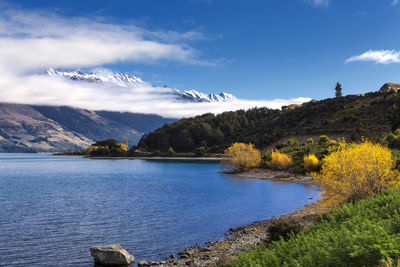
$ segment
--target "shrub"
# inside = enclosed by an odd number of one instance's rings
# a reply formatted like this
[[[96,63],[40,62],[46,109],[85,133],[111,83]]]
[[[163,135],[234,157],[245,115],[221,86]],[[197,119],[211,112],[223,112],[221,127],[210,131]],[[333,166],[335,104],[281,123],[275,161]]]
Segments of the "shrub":
[[[304,167],[305,171],[309,172],[314,171],[315,171],[319,168],[320,164],[318,159],[314,154],[310,154],[308,155],[304,155],[304,160],[303,158],[304,163]]]
[[[345,204],[337,211],[329,215],[318,224],[308,227],[303,231],[285,241],[281,240],[271,244],[267,247],[257,247],[251,251],[240,254],[232,266],[267,266],[271,267],[288,266],[379,266],[385,262],[397,262],[400,258],[400,240],[399,235],[400,217],[399,213],[400,201],[400,190],[393,190],[378,195],[377,197]]]
[[[206,151],[206,148],[203,146],[196,148],[195,151],[195,155],[198,156],[204,156]]]
[[[288,240],[291,234],[296,234],[300,232],[303,228],[299,221],[294,218],[286,218],[285,217],[272,221],[270,227],[269,225],[268,232],[270,241],[277,241],[281,239],[282,238],[286,240]]]
[[[399,186],[399,175],[398,171],[394,170],[396,162],[389,149],[379,144],[375,144],[369,141],[363,141],[362,143],[356,144],[349,144],[341,143],[338,150],[325,157],[323,160],[321,172],[313,175],[324,191],[323,196],[327,199],[331,199],[336,203],[343,201],[359,199],[374,195],[389,188]]]
[[[386,136],[385,141],[389,144],[387,145],[391,148],[399,149],[400,147],[400,128],[393,132],[395,133],[390,133]]]
[[[292,157],[291,157],[279,152],[280,151],[273,151],[271,154],[271,166],[279,170],[286,170],[293,165],[293,161]]]
[[[321,135],[319,140],[318,143],[321,146],[328,146],[331,142],[331,141],[328,136],[324,135]]]
[[[306,140],[306,144],[309,145],[313,145],[314,143],[314,142],[313,138],[310,138]]]
[[[251,168],[258,167],[261,163],[261,155],[260,151],[254,148],[253,144],[238,143],[234,143],[232,146],[225,150],[224,154],[224,158],[228,158],[229,160],[225,162],[230,166],[237,170],[243,170]]]
[[[171,147],[169,147],[168,150],[168,155],[172,156],[176,155],[176,154],[173,148]]]
[[[286,146],[297,146],[298,144],[298,142],[296,138],[294,137],[288,139],[286,144],[288,145]]]
[[[92,157],[117,156],[126,156],[127,154],[127,146],[123,144],[121,144],[117,141],[113,139],[106,139],[108,140],[98,141],[90,146],[87,151],[87,154]]]
[[[121,149],[124,151],[128,151],[128,145],[123,143],[121,144],[120,145]]]

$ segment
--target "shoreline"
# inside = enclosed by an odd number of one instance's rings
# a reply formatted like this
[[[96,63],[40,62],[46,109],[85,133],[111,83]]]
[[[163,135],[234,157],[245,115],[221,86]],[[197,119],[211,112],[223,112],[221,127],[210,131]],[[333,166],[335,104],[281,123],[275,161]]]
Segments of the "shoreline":
[[[247,171],[236,173],[231,173],[237,176],[244,178],[253,179],[268,180],[278,182],[296,183],[301,184],[318,186],[316,182],[314,181],[312,177],[305,175],[297,174],[293,174],[288,172],[282,171],[276,171],[268,169],[262,169],[258,168],[256,169],[252,169]]]
[[[153,266],[159,266],[163,267],[170,266],[198,266],[209,267],[232,262],[235,257],[242,252],[249,252],[253,246],[260,245],[265,245],[271,242],[269,230],[269,226],[292,221],[299,225],[302,230],[318,221],[323,211],[316,207],[316,202],[304,205],[293,212],[269,219],[257,221],[243,226],[232,228],[226,233],[224,239],[216,241],[208,242],[201,246],[196,244],[185,249],[175,255],[172,255],[167,259],[157,262],[148,262],[144,260],[137,262],[138,267]]]
[[[208,267],[231,262],[239,253],[249,251],[254,245],[265,245],[271,242],[269,228],[273,224],[284,223],[288,221],[294,222],[299,225],[302,230],[307,226],[315,223],[325,211],[316,206],[317,200],[312,203],[304,205],[293,212],[269,219],[257,221],[243,226],[232,228],[225,234],[225,238],[221,240],[206,243],[201,246],[196,244],[191,246],[163,261],[155,262],[148,262],[144,260],[138,262],[138,267],[153,266],[201,266]],[[243,178],[269,180],[279,182],[297,183],[300,184],[317,186],[311,177],[302,175],[295,175],[285,172],[262,169],[255,169],[239,173],[230,173]]]
[[[202,161],[222,161],[223,159],[224,158],[209,157],[211,158],[203,157],[89,157],[83,156],[84,158],[95,159],[130,159],[135,160],[139,159],[146,160],[178,160],[187,161],[185,160],[192,161],[197,161],[195,160]]]

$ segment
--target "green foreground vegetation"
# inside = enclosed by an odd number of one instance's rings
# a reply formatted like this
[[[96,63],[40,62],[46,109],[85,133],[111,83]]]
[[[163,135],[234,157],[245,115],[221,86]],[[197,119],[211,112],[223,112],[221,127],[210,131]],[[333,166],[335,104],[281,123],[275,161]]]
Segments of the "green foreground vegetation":
[[[338,210],[327,216],[315,225],[309,227],[304,231],[290,237],[287,241],[283,240],[273,242],[266,247],[257,247],[250,252],[241,254],[231,266],[332,266],[377,266],[387,263],[396,263],[400,258],[400,190],[396,189],[382,193],[373,198],[358,201],[354,203],[346,203]]]

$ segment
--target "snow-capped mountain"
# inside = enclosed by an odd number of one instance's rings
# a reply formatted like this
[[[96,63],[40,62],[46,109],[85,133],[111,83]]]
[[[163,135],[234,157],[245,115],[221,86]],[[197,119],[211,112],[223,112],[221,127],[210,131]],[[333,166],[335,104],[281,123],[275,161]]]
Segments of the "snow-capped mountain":
[[[208,94],[199,92],[195,90],[181,90],[175,89],[177,94],[184,100],[188,100],[192,102],[231,102],[237,100],[237,98],[231,94],[223,92],[219,94]]]
[[[138,77],[131,75],[120,73],[115,73],[105,70],[95,70],[90,73],[86,73],[79,71],[61,71],[49,68],[46,73],[51,76],[57,76],[67,78],[71,80],[78,81],[85,81],[95,83],[104,83],[113,85],[121,87],[132,87],[136,88],[143,87],[154,87],[149,83],[144,81]],[[170,93],[179,101],[188,102],[230,102],[235,101],[238,99],[231,94],[223,92],[219,94],[210,94],[199,92],[195,90],[180,90],[170,87],[164,87],[163,90],[170,89]]]
[[[81,81],[85,81],[99,83],[113,83],[116,85],[123,87],[137,87],[152,86],[139,78],[132,75],[125,74],[119,73],[115,73],[105,70],[96,70],[90,73],[86,73],[79,71],[59,71],[52,68],[47,70],[47,74],[51,76],[61,76],[72,80]]]

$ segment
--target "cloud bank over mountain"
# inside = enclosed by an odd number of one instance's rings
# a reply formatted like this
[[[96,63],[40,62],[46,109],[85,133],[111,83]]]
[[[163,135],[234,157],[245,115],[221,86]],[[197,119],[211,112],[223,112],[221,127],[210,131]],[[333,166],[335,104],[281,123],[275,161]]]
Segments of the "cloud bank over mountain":
[[[147,82],[138,87],[126,88],[108,84],[78,82],[54,76],[43,75],[48,67],[70,69],[93,68],[125,62],[141,64],[152,64],[160,62],[174,62],[179,64],[196,65],[211,67],[216,66],[216,61],[208,60],[189,43],[206,38],[201,32],[195,31],[182,32],[164,31],[152,31],[133,25],[105,23],[101,18],[67,18],[48,11],[37,11],[31,12],[14,9],[3,3],[0,6],[0,83],[0,98],[2,102],[8,102],[30,104],[63,105],[98,110],[124,111],[159,114],[163,116],[179,118],[196,115],[207,112],[217,113],[230,110],[245,109],[257,106],[267,106],[273,108],[278,108],[283,105],[308,101],[308,98],[298,98],[285,100],[255,101],[238,99],[237,101],[222,103],[181,103],[166,93],[168,88],[154,87]]]

